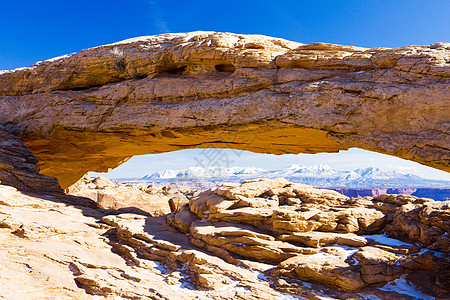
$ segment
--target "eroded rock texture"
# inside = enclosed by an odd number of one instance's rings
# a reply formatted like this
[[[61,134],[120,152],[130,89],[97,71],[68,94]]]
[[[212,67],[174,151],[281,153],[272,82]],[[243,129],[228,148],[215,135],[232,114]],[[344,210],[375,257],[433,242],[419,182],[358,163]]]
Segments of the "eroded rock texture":
[[[118,165],[132,155],[164,152],[195,147],[225,147],[265,153],[300,153],[330,152],[356,147],[394,155],[445,170],[450,170],[449,104],[450,46],[447,42],[425,46],[411,46],[392,49],[378,48],[372,49],[317,43],[307,45],[264,36],[206,32],[194,32],[138,38],[90,49],[35,64],[31,67],[0,72],[0,123],[12,132],[19,135],[32,152],[40,158],[42,173],[57,178],[64,189],[90,171],[105,171]]]
[[[61,193],[63,192],[55,178],[39,174],[39,169],[37,164],[39,160],[23,143],[18,137],[8,132],[4,128],[0,127],[0,184],[4,185],[13,186],[24,191],[39,191],[48,193],[54,192]]]
[[[189,190],[180,190],[171,188],[167,186],[161,189],[145,184],[125,184],[115,183],[106,178],[101,177],[91,178],[85,176],[67,190],[72,195],[86,197],[96,202],[99,207],[109,209],[117,209],[123,212],[134,212],[154,216],[159,216],[164,215],[176,210],[181,206],[189,202],[185,195],[189,193]]]
[[[0,185],[0,299],[251,299],[447,299],[450,288],[448,280],[449,241],[448,214],[450,202],[441,202],[404,195],[357,199],[352,199],[334,192],[277,179],[273,180],[256,180],[187,195],[190,201],[170,214],[157,217],[96,207],[93,201],[56,192],[45,195],[21,191],[13,187]],[[406,225],[420,227],[421,235],[411,236]],[[383,232],[397,236],[396,240],[388,238]]]

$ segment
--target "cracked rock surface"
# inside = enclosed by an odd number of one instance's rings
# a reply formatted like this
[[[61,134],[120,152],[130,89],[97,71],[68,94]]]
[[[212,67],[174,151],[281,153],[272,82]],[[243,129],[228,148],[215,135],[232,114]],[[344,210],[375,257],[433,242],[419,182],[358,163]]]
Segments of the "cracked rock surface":
[[[445,300],[449,288],[443,267],[449,260],[448,213],[450,202],[442,202],[402,195],[392,195],[373,198],[352,199],[334,192],[291,183],[283,179],[263,179],[187,194],[189,202],[170,214],[156,217],[97,207],[93,201],[60,193],[43,194],[20,191],[13,187],[0,185],[0,281],[1,299],[264,299],[404,299],[416,299],[404,293],[401,286],[411,286],[416,296]],[[397,240],[386,236],[389,226],[402,228],[403,223],[398,221],[410,215],[412,205],[417,213],[408,223],[417,225],[428,235],[410,236],[407,231],[389,229],[397,233]],[[292,225],[280,231],[277,221]],[[258,213],[264,217],[266,223],[261,223]],[[437,208],[430,214],[430,206]]]
[[[13,133],[19,135],[32,152],[41,159],[40,166],[43,174],[58,178],[62,188],[67,188],[89,171],[104,171],[117,166],[133,155],[165,152],[189,148],[232,148],[272,154],[332,152],[356,147],[397,156],[448,171],[450,152],[449,122],[450,108],[450,47],[448,43],[439,43],[427,46],[409,46],[392,49],[382,48],[370,49],[321,43],[303,44],[266,36],[208,32],[194,32],[143,37],[85,50],[38,63],[28,68],[0,72],[0,123]]]
[[[167,186],[161,189],[145,184],[125,184],[115,183],[106,178],[101,177],[91,178],[85,176],[69,188],[69,193],[72,195],[86,197],[96,202],[99,207],[107,209],[117,209],[126,212],[132,212],[154,216],[159,216],[167,214],[177,209],[182,205],[189,202],[185,195],[192,191],[173,189]]]

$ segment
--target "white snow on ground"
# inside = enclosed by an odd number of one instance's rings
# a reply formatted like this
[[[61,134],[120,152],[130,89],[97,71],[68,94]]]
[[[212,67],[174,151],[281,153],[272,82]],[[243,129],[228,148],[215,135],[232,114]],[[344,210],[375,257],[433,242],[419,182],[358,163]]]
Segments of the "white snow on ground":
[[[256,270],[250,269],[250,270],[257,278],[262,280],[266,280],[268,278],[263,274],[265,273],[262,273]]]
[[[414,285],[405,279],[406,275],[402,275],[399,279],[394,280],[394,281],[387,284],[383,287],[378,289],[385,291],[390,291],[410,296],[416,298],[414,299],[431,300],[435,300],[435,298],[434,297],[423,294],[421,292],[417,291]]]
[[[308,299],[301,296],[291,294],[280,292],[274,289],[274,291],[280,295],[278,299],[281,300],[306,300]],[[257,265],[260,270],[266,271],[268,270],[276,267],[275,265],[271,265],[269,264],[252,262],[252,264],[253,264]],[[247,270],[250,270],[258,279],[268,281],[269,279],[261,272],[260,271],[250,268]],[[302,284],[306,287],[310,289],[314,292],[321,294],[324,298],[328,298],[327,296],[322,293],[322,294],[312,288],[312,284],[305,282],[301,281]],[[292,278],[289,278],[281,276],[281,278],[290,279]],[[247,269],[241,266],[239,266],[245,269]]]
[[[375,295],[364,294],[360,293],[359,296],[363,297],[364,299],[371,300],[383,300]]]
[[[70,53],[72,54],[68,54],[59,56],[45,60],[44,62],[52,62],[56,61],[70,57],[76,53]]]
[[[238,266],[240,267],[247,270],[251,271],[257,278],[263,280],[267,280],[267,277],[261,272],[264,272],[270,269],[272,269],[276,267],[276,265],[267,264],[265,263],[251,261],[251,267],[246,268],[242,266]]]
[[[161,262],[157,261],[153,261],[151,262],[155,265],[154,266],[153,268],[159,271],[160,274],[166,274],[168,271]]]
[[[267,271],[268,270],[276,267],[276,265],[274,265],[258,262],[252,262],[253,264],[258,266],[258,268],[264,271]]]
[[[307,300],[309,299],[300,296],[288,294],[283,293],[279,293],[282,294],[279,299],[282,300]]]
[[[427,249],[428,248],[424,248],[419,252],[416,254],[422,254],[426,252],[432,252],[434,256],[439,257],[440,257],[444,254],[443,253]]]
[[[335,245],[328,246],[325,248],[336,250],[339,254],[343,254],[348,257],[352,256],[355,253],[359,250],[359,248],[349,247],[350,246],[345,246],[334,244]],[[326,259],[332,256],[336,256],[337,255],[332,252],[328,252],[320,251],[317,253],[310,256],[319,259]]]
[[[333,248],[337,250],[342,253],[345,253],[347,257],[351,256],[359,250],[359,248],[334,244],[334,245],[329,246],[328,248]]]
[[[310,256],[311,257],[318,259],[326,259],[333,255],[330,254],[322,251],[319,251],[319,252]]]
[[[373,240],[378,243],[389,246],[412,246],[411,244],[405,243],[399,240],[392,238],[386,237],[388,236],[381,234],[377,234],[379,235],[365,235],[361,237],[365,237],[364,238]]]

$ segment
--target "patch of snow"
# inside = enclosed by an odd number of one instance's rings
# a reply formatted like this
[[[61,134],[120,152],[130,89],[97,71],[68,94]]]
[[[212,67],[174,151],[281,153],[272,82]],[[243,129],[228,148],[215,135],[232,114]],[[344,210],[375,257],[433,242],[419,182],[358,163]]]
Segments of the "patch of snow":
[[[189,276],[182,272],[180,272],[181,278],[181,282],[180,284],[170,285],[170,288],[173,290],[181,290],[181,289],[189,294],[194,296],[198,296],[200,294],[206,295],[207,291],[205,291],[197,290],[189,281]],[[182,271],[184,268],[183,266],[183,268]]]
[[[69,265],[69,269],[74,275],[78,273],[78,270],[74,267],[71,265]]]
[[[280,293],[282,292],[278,293],[281,294],[279,299],[282,300],[306,300],[308,299],[297,295],[295,295],[284,293]]]
[[[349,257],[351,256],[359,250],[359,248],[352,247],[348,246],[334,244],[334,245],[329,246],[328,248],[334,248],[338,250],[339,252],[344,253],[345,253],[347,257]]]
[[[52,62],[56,61],[70,57],[76,53],[71,53],[73,54],[68,54],[59,56],[49,59],[48,59],[43,62]]]
[[[364,299],[371,300],[383,300],[375,295],[364,294],[360,293],[361,294],[357,294],[360,296],[364,298]]]
[[[349,257],[351,256],[359,250],[359,248],[357,248],[335,244],[333,245],[325,247],[328,249],[333,249],[337,251],[335,252],[341,253]],[[328,259],[328,258],[336,256],[335,254],[327,252],[321,251],[310,256],[317,259]]]
[[[155,264],[154,268],[162,273],[162,274],[167,273],[167,269],[163,266],[163,264],[157,261],[153,261],[154,265]]]
[[[257,278],[262,280],[266,280],[267,278],[264,274],[256,270],[250,269],[250,270]]]
[[[427,249],[428,248],[424,248],[419,252],[416,254],[422,254],[428,251],[433,253],[433,255],[437,257],[441,257],[443,254],[443,253]]]
[[[387,236],[382,234],[377,234],[379,235],[365,235],[361,236],[367,239],[370,239],[374,241],[383,245],[392,246],[412,246],[411,244],[405,243],[401,241]]]
[[[267,281],[268,278],[261,272],[259,271],[263,271],[264,272],[271,269],[275,268],[276,266],[268,264],[258,262],[252,262],[253,266],[257,267],[259,269],[257,270],[256,270],[252,268],[251,267],[247,268],[241,265],[238,265],[240,268],[248,270],[251,272],[259,279]]]
[[[313,186],[319,188],[345,187],[350,188],[370,188],[375,186],[380,187],[388,185],[390,186],[415,187],[446,187],[450,183],[447,181],[433,180],[427,180],[414,175],[401,173],[394,171],[386,171],[374,167],[362,168],[351,171],[347,171],[335,170],[324,164],[308,166],[291,165],[287,168],[275,170],[267,170],[260,168],[250,168],[234,166],[230,167],[211,166],[193,167],[178,170],[170,169],[153,173],[140,178],[138,181],[142,182],[164,184],[170,184],[175,180],[188,183],[196,182],[211,187],[218,186],[220,182],[236,183],[245,180],[254,180],[260,178],[276,178],[283,177],[290,181]],[[122,181],[127,181],[126,177],[119,180]]]
[[[266,271],[270,269],[272,269],[276,267],[275,265],[267,264],[259,262],[258,263],[254,262],[254,264],[256,264],[261,270]]]
[[[326,259],[333,255],[331,255],[322,251],[319,251],[319,252],[312,255],[310,256],[317,259]]]
[[[427,295],[424,294],[416,290],[416,287],[411,283],[405,279],[406,275],[402,275],[399,279],[394,280],[394,281],[387,284],[383,287],[378,289],[385,291],[390,291],[405,295],[406,295],[416,298],[414,299],[431,300],[435,300],[435,298],[431,296]]]
[[[307,282],[302,282],[302,284],[308,288],[312,288],[312,284]]]
[[[198,297],[202,297],[202,298],[208,295],[211,291],[212,290],[199,290],[193,286],[190,282],[190,277],[181,271],[185,270],[186,264],[180,271],[181,278],[181,282],[180,284],[170,285],[171,290],[181,290],[189,295],[197,298]],[[236,291],[240,288],[236,286],[240,283],[238,281],[231,277],[227,277],[229,278],[234,282],[230,284],[224,284],[221,288],[214,290],[217,291],[232,290],[236,295]]]

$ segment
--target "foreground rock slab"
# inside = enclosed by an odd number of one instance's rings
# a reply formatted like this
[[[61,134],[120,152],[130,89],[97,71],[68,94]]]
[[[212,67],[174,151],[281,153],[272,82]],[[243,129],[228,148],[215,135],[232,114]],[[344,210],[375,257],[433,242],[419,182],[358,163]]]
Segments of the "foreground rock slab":
[[[227,263],[221,259],[207,254],[195,248],[184,235],[166,225],[164,218],[155,218],[129,214],[123,214],[116,217],[107,214],[115,211],[68,205],[56,197],[24,194],[11,187],[0,186],[0,252],[2,259],[0,263],[0,299],[100,299],[116,299],[120,297],[127,299],[267,299],[281,298],[283,294],[271,288],[269,284],[248,270]],[[116,234],[122,237],[127,236],[136,248],[141,246],[142,254],[114,238]],[[112,223],[115,218],[126,223],[128,231],[122,230],[120,221]],[[147,246],[149,253],[144,252]],[[99,221],[103,218],[106,223]]]
[[[444,299],[449,292],[448,277],[449,255],[445,205],[450,203],[401,195],[381,196],[377,198],[351,199],[335,192],[290,183],[283,179],[269,180],[265,179],[189,194],[189,202],[170,214],[157,217],[98,207],[93,200],[55,192],[47,194],[22,192],[13,187],[0,185],[0,287],[2,299],[118,299],[365,299],[377,297],[381,299]],[[415,209],[409,224],[417,224],[427,235],[411,236],[397,229],[399,240],[383,234],[391,226],[403,226],[404,222],[396,221],[411,215],[411,206]],[[99,184],[113,184],[100,178],[94,181]],[[277,224],[282,221],[290,225],[283,229]],[[408,292],[401,289],[406,286],[411,287]],[[407,295],[411,290],[415,293],[413,297]],[[441,208],[430,212],[429,207]],[[262,213],[263,223],[257,212]],[[312,221],[314,226],[304,225]],[[417,246],[411,241],[417,238]]]
[[[144,184],[125,184],[115,183],[106,178],[101,177],[91,178],[85,176],[67,190],[72,195],[86,197],[94,201],[102,208],[118,209],[124,212],[130,212],[144,214],[148,214],[152,216],[159,216],[167,214],[177,209],[182,205],[189,202],[185,195],[191,192],[187,190],[178,191],[180,190],[167,187],[162,189]]]
[[[168,217],[169,224],[190,236],[191,243],[217,255],[228,261],[251,267],[250,260],[273,265],[263,272],[279,288],[286,285],[279,278],[290,278],[294,280],[318,282],[328,287],[333,286],[342,292],[333,291],[335,296],[344,297],[345,292],[365,291],[381,297],[396,297],[385,293],[381,285],[418,273],[430,280],[426,285],[414,279],[415,284],[419,285],[429,293],[440,290],[445,293],[445,288],[438,275],[447,272],[440,268],[439,262],[449,254],[447,221],[450,202],[439,202],[428,199],[402,195],[384,195],[373,198],[369,197],[352,199],[330,190],[316,189],[306,185],[291,183],[283,179],[263,179],[244,182],[195,193],[189,203]],[[421,228],[421,234],[415,236],[410,228]],[[286,284],[292,289],[296,284]],[[389,238],[386,234],[400,239]]]
[[[133,155],[165,152],[189,148],[232,148],[273,154],[331,152],[356,147],[397,156],[444,170],[450,170],[450,138],[448,125],[450,90],[450,44],[440,43],[427,46],[409,46],[392,49],[382,48],[371,49],[322,43],[303,44],[266,36],[208,32],[193,32],[143,37],[85,50],[38,63],[28,68],[0,72],[0,123],[13,133],[20,136],[33,153],[39,157],[43,174],[56,177],[63,188],[67,188],[89,171],[106,171],[119,165]]]

